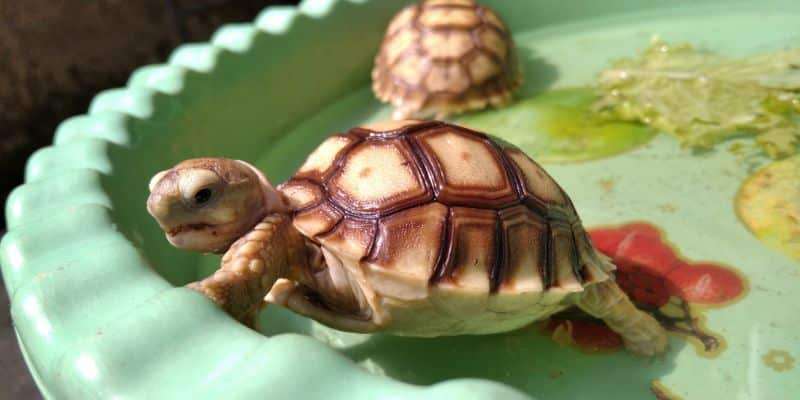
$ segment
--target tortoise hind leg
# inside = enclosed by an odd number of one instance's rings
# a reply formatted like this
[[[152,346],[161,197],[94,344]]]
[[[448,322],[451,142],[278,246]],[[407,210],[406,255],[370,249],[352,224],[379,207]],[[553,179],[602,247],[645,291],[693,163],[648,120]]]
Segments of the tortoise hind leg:
[[[578,294],[576,305],[584,311],[597,318],[603,319],[609,328],[621,335],[628,350],[634,353],[647,356],[651,356],[662,353],[667,349],[667,338],[666,333],[659,323],[651,316],[636,308],[626,295],[613,280],[609,279],[602,282],[587,286],[582,293]]]
[[[361,318],[343,312],[339,312],[328,307],[321,302],[318,295],[313,290],[299,283],[285,279],[279,279],[272,288],[266,298],[267,302],[281,305],[299,314],[317,321],[332,328],[352,332],[365,333],[374,332],[378,327],[371,319]]]

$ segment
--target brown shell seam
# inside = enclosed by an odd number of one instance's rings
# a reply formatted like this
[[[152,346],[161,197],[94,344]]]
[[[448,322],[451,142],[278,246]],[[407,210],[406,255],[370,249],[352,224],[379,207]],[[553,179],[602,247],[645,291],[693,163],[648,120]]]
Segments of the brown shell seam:
[[[494,253],[493,262],[489,273],[490,285],[490,293],[496,293],[505,279],[505,272],[508,269],[506,253],[508,249],[506,238],[506,232],[503,228],[501,219],[499,213],[495,213],[495,230]]]
[[[474,5],[452,4],[425,4],[428,2],[423,2],[422,7],[426,9],[451,9],[455,8],[462,9],[474,9],[477,7]]]
[[[405,138],[406,141],[412,150],[413,155],[418,164],[422,166],[422,174],[424,178],[426,186],[432,193],[435,201],[439,200],[435,186],[436,186],[436,168],[432,165],[424,154],[424,152],[419,143],[415,140],[409,140]],[[440,128],[446,126],[445,124],[441,124]]]
[[[475,29],[470,32],[470,36],[472,40],[474,46],[476,50],[483,54],[487,54],[496,63],[501,66],[506,63],[496,54],[492,51],[485,48],[482,43],[480,39],[479,34],[480,29]],[[493,28],[489,28],[498,32],[498,30]],[[504,36],[507,35],[504,33],[500,33]],[[508,51],[509,49],[505,49]]]
[[[372,135],[374,132],[361,128],[354,128],[350,132],[359,139],[338,155],[335,163],[327,177],[320,182],[324,196],[328,201],[332,208],[344,215],[356,219],[368,219],[378,217],[385,217],[417,206],[420,204],[411,204],[391,210],[391,212],[369,212],[361,213],[355,212],[340,204],[331,196],[328,184],[330,180],[342,167],[349,154],[360,144],[364,142],[379,142],[398,138],[412,149],[411,153],[417,158],[412,146],[405,136],[413,133],[416,131],[442,124],[441,122],[433,121],[429,122],[425,122],[406,127],[393,131],[385,135]],[[425,177],[423,171],[423,184],[428,192],[432,192],[432,187],[430,183],[429,177]]]
[[[544,290],[550,289],[553,285],[553,268],[555,264],[555,257],[553,249],[552,236],[552,229],[551,224],[548,220],[545,225],[545,232],[544,236],[545,240],[545,246],[544,261],[539,266]]]
[[[439,253],[431,275],[429,278],[429,284],[433,285],[442,280],[449,274],[448,268],[453,251],[454,244],[451,238],[450,212],[449,211],[445,213],[445,219],[442,225]]]
[[[292,217],[312,209],[318,206],[325,201],[326,196],[322,196],[316,201],[302,207],[291,210]],[[320,186],[319,182],[309,178],[305,177],[292,177],[291,180],[293,182],[306,182],[316,186]]]
[[[482,24],[490,27],[494,29],[499,33],[506,37],[511,36],[507,29],[501,29],[496,26],[490,19],[486,17],[486,13],[487,9],[486,7],[478,4],[476,8],[475,6],[475,11],[482,23]]]
[[[573,272],[574,274],[582,284],[587,281],[586,273],[587,269],[585,264],[579,264],[581,259],[580,255],[578,251],[578,241],[575,230],[571,225],[570,227],[570,231],[573,243],[573,259],[576,260],[573,264]]]
[[[446,125],[445,123],[438,121],[423,121],[416,124],[399,128],[394,130],[384,131],[378,132],[359,127],[353,128],[349,132],[364,140],[371,141],[380,141],[398,138],[398,137],[411,134],[427,128],[433,128]]]
[[[426,167],[430,180],[432,190],[433,188],[434,199],[450,207],[460,206],[491,210],[504,209],[521,203],[521,198],[514,188],[514,184],[506,165],[502,154],[491,144],[491,140],[484,135],[476,134],[483,145],[492,148],[494,161],[502,165],[505,177],[509,187],[493,191],[491,195],[481,199],[488,202],[497,203],[490,206],[482,206],[465,199],[457,193],[453,193],[448,189],[446,173],[438,160],[430,158],[427,154],[431,154],[435,151],[414,135],[408,140],[414,146],[417,156]],[[451,130],[458,127],[451,125],[445,124],[438,130],[428,130],[426,134],[434,134]],[[468,189],[469,185],[461,185],[460,189]],[[470,132],[462,129],[459,133]]]

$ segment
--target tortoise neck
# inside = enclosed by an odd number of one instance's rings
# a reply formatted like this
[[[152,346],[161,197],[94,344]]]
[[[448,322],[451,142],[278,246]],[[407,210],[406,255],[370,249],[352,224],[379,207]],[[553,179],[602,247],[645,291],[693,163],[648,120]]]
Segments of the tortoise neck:
[[[262,171],[245,161],[237,160],[238,162],[257,176],[263,196],[264,204],[264,216],[276,212],[289,213],[289,208],[281,195],[271,183],[267,177]]]

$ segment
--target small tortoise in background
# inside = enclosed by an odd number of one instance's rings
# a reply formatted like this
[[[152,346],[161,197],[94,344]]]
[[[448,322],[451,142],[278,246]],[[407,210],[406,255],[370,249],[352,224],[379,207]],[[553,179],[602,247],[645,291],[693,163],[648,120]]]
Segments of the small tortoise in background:
[[[290,180],[274,189],[263,174],[243,161],[210,158],[187,160],[151,179],[148,208],[175,247],[202,252],[225,252],[220,270],[204,280],[190,284],[243,323],[251,320],[265,299],[337,329],[359,332],[379,331],[403,335],[424,336],[495,333],[516,329],[573,305],[603,320],[623,337],[630,351],[651,356],[664,351],[667,342],[663,329],[652,317],[635,308],[609,275],[614,266],[595,250],[566,194],[541,167],[514,146],[478,132],[437,121],[390,121],[351,129],[348,133],[335,135],[323,142]]]
[[[389,24],[372,72],[373,90],[378,99],[396,107],[392,118],[397,119],[434,117],[440,120],[451,114],[484,108],[488,105],[499,106],[510,103],[513,93],[521,83],[521,72],[509,30],[493,11],[470,0],[425,0],[401,11]]]

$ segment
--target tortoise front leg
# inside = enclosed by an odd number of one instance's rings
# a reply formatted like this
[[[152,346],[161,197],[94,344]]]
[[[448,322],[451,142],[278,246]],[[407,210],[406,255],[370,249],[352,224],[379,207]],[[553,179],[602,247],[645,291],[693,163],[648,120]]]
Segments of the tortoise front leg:
[[[634,353],[647,356],[651,356],[662,353],[666,350],[667,344],[666,332],[655,319],[637,308],[615,282],[610,279],[600,283],[589,285],[579,294],[576,303],[579,308],[591,315],[604,321],[609,328],[621,335],[628,350]]]
[[[264,298],[278,278],[285,276],[292,263],[298,262],[296,245],[299,241],[299,235],[291,226],[290,217],[283,213],[275,213],[267,216],[247,234],[235,242],[223,256],[220,269],[210,276],[200,281],[191,283],[186,286],[203,294],[214,302],[234,318],[252,327]]]

